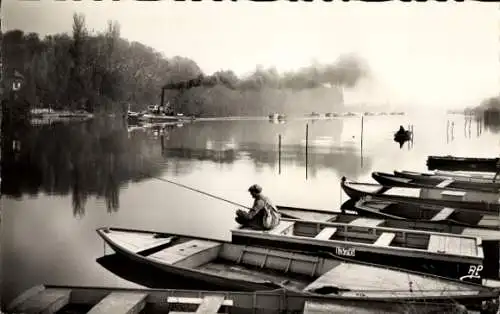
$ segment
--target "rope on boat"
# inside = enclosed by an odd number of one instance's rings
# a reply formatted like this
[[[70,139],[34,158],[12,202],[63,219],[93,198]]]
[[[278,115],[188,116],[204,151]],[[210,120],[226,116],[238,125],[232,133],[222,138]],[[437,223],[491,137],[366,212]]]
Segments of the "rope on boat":
[[[250,209],[249,207],[232,201],[226,199],[212,194],[207,192],[202,191],[188,186],[183,184],[178,183],[170,180],[158,177],[152,176],[147,176],[149,177],[178,186],[198,193],[226,202],[230,204],[245,208],[246,209]]]

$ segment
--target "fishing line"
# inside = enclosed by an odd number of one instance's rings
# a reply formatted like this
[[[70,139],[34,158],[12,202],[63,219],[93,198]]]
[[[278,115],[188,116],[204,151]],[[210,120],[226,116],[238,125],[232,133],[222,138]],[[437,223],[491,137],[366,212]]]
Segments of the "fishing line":
[[[183,184],[179,183],[166,179],[158,177],[148,175],[147,177],[155,179],[181,187],[207,196],[213,198],[226,202],[230,204],[242,207],[246,209],[250,209],[249,207],[226,199],[212,194],[207,192],[202,191],[188,186]]]

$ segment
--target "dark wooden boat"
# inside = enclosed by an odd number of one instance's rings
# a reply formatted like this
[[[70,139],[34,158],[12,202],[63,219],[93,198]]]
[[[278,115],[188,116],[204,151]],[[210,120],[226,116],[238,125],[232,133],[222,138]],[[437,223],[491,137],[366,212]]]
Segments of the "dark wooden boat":
[[[366,264],[350,262],[332,256],[324,257],[270,248],[235,244],[223,241],[154,232],[114,228],[101,228],[96,231],[114,251],[136,262],[148,264],[168,273],[181,276],[193,280],[244,291],[269,290],[281,288],[303,293],[369,298],[380,298],[391,299],[416,296],[432,298],[437,295],[446,295],[450,298],[460,297],[466,295],[476,295],[483,292],[491,292],[491,289],[481,285],[421,273],[411,272]]]
[[[428,156],[427,162],[427,166],[429,170],[433,170],[437,169],[444,170],[463,170],[487,172],[496,172],[499,167],[499,158],[480,158],[466,157],[444,156]]]
[[[459,180],[443,177],[430,176],[415,172],[402,172],[394,171],[394,174],[379,172],[372,172],[372,178],[384,186],[419,188],[433,188],[447,190],[467,190],[484,192],[499,193],[500,191],[500,184],[486,183],[482,183],[471,181]]]
[[[452,190],[437,188],[423,188],[391,187],[385,186],[378,184],[354,182],[348,181],[344,176],[341,181],[341,186],[345,193],[353,200],[357,200],[364,196],[376,196],[388,200],[411,202],[439,205],[447,207],[467,209],[477,213],[488,214],[499,214],[500,208],[499,194],[486,192],[465,190]]]
[[[170,313],[261,313],[269,314],[300,313],[353,313],[378,314],[421,313],[425,314],[446,313],[457,313],[465,306],[471,309],[483,300],[489,307],[491,313],[495,313],[499,306],[493,302],[496,293],[490,292],[460,297],[456,300],[450,299],[445,295],[429,299],[416,297],[412,299],[387,300],[371,298],[326,296],[313,296],[302,293],[296,293],[281,289],[266,291],[247,292],[241,291],[215,291],[193,290],[123,288],[112,287],[68,286],[41,285],[30,288],[21,294],[8,304],[5,310],[9,313],[59,313],[66,309],[65,313],[138,313],[147,314]]]
[[[381,219],[366,219],[361,217],[348,223],[334,222],[323,222],[288,219],[284,218],[278,227],[269,232],[246,228],[231,229],[232,243],[250,246],[260,246],[291,250],[298,252],[325,253],[351,261],[357,261],[427,273],[454,279],[469,281],[481,284],[483,278],[498,279],[499,268],[498,253],[491,255],[486,259],[483,250],[481,238],[453,234],[407,229],[390,228],[378,226],[385,221]]]

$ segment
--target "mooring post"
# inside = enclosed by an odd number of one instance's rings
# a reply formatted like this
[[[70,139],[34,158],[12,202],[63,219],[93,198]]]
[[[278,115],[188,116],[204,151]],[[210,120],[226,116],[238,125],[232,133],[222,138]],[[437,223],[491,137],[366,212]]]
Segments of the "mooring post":
[[[279,174],[281,174],[281,134],[279,134],[278,137],[278,166]]]
[[[306,148],[305,146],[306,153],[306,157],[305,155],[306,161],[305,167],[306,177],[306,181],[308,177],[308,123],[306,123]]]
[[[361,119],[361,126],[360,143],[360,147],[361,153],[360,151],[361,163],[361,169],[363,166],[363,145],[364,127],[364,116],[362,116]]]

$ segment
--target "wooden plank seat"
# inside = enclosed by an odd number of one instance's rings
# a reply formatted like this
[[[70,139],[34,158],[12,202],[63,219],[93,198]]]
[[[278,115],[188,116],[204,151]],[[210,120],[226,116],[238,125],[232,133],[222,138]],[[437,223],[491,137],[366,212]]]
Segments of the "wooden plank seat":
[[[27,291],[13,301],[10,305],[8,311],[11,313],[24,313],[28,314],[35,313],[55,313],[68,304],[70,300],[71,290],[69,289],[46,289],[40,286],[34,288]]]
[[[459,191],[445,190],[440,193],[443,199],[458,200],[464,200],[466,193],[465,191]]]
[[[159,261],[165,264],[176,265],[180,265],[183,263],[189,263],[192,268],[194,263],[200,265],[207,262],[216,257],[217,254],[222,244],[218,242],[205,240],[191,240],[186,242],[169,247],[164,249],[149,256],[151,258]]]
[[[189,313],[198,313],[213,314],[218,313],[221,307],[228,307],[233,306],[233,300],[225,300],[224,296],[217,296],[206,296],[203,298],[197,298],[169,297],[167,301],[170,304],[181,304],[198,305],[196,312],[184,312],[170,311],[169,314],[182,313],[184,314]]]
[[[168,297],[167,299],[167,303],[170,304],[181,304],[198,305],[202,304],[203,300],[203,298],[182,297]],[[233,300],[228,299],[224,299],[221,305],[223,306],[232,307],[233,305]]]
[[[359,218],[355,219],[348,224],[350,225],[362,227],[376,227],[384,223],[386,221],[381,219],[365,218],[361,217],[363,218]]]
[[[378,246],[389,246],[393,240],[395,238],[396,234],[391,232],[383,232],[379,237],[373,244],[373,245]]]
[[[146,303],[147,293],[123,292],[112,292],[103,299],[90,310],[87,314],[99,314],[114,313],[133,314],[137,314],[141,312],[144,308]]]
[[[447,179],[443,181],[442,181],[438,184],[435,186],[438,188],[444,188],[453,183],[455,181],[452,179]]]
[[[448,219],[453,213],[455,210],[456,209],[444,207],[446,208],[441,209],[435,216],[431,218],[431,221],[440,221]]]
[[[315,239],[324,240],[328,240],[336,233],[337,229],[338,228],[329,227],[325,227],[314,237]]]
[[[455,237],[446,235],[442,235],[432,234],[429,239],[428,250],[429,252],[442,253],[453,254],[458,255],[477,256],[476,242],[474,238],[469,238]]]
[[[294,222],[288,221],[284,221],[282,220],[276,227],[268,231],[266,231],[270,234],[282,235],[283,234],[288,234],[289,231],[293,228]]]

